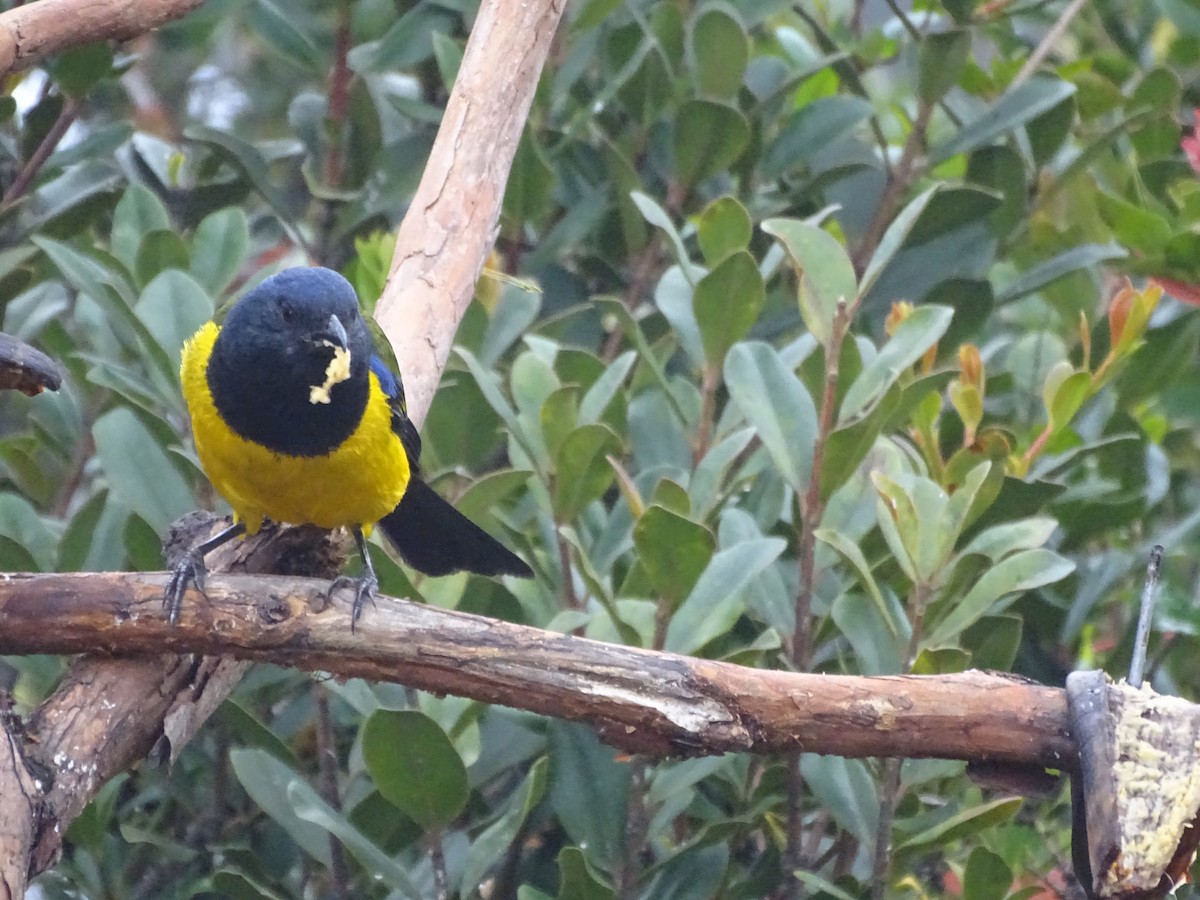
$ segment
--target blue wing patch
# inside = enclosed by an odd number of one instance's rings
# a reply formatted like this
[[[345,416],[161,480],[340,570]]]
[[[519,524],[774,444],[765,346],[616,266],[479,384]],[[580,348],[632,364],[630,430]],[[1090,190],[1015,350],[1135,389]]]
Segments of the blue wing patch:
[[[416,428],[408,417],[403,385],[400,377],[392,371],[379,356],[372,355],[370,362],[370,369],[379,380],[381,387],[389,402],[392,428],[403,444],[413,474],[417,474],[419,470],[418,466],[421,449],[421,441]]]

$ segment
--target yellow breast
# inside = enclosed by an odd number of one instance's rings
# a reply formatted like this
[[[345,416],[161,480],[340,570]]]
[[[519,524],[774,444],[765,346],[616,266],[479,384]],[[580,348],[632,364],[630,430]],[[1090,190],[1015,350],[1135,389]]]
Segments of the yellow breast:
[[[410,478],[410,465],[399,437],[392,431],[390,406],[375,374],[371,372],[369,396],[362,422],[348,439],[328,454],[312,457],[293,457],[279,454],[236,434],[223,421],[215,407],[205,371],[220,327],[209,321],[183,347],[181,373],[184,397],[190,414],[197,453],[207,475],[251,534],[258,530],[264,517],[292,524],[310,523],[321,527],[370,526],[397,507]]]

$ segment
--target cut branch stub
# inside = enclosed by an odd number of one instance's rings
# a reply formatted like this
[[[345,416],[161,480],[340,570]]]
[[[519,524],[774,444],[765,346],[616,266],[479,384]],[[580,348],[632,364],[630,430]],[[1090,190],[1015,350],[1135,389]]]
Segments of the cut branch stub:
[[[1090,896],[1131,900],[1164,896],[1185,880],[1200,838],[1200,707],[1180,698],[1157,695],[1151,688],[1136,689],[1124,683],[1112,683],[1103,672],[1073,672],[1066,680],[1072,730],[1080,753],[1087,836],[1087,855],[1091,871]]]
[[[0,333],[0,389],[15,389],[32,397],[46,389],[57,391],[62,381],[62,369],[54,360],[35,348],[5,333]]]

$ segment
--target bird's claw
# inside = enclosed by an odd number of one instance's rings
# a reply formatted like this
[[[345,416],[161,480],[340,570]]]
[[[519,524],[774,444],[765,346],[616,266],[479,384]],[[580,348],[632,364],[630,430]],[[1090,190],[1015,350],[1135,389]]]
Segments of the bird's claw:
[[[178,624],[183,599],[189,587],[193,585],[202,593],[204,592],[207,569],[204,562],[204,554],[198,547],[187,552],[174,566],[163,596],[163,607],[167,614],[168,622],[173,626]]]
[[[334,592],[342,588],[351,588],[355,591],[352,608],[351,631],[355,631],[355,626],[368,600],[375,607],[379,587],[378,580],[372,571],[357,577],[342,575],[333,580],[326,595],[331,602]]]

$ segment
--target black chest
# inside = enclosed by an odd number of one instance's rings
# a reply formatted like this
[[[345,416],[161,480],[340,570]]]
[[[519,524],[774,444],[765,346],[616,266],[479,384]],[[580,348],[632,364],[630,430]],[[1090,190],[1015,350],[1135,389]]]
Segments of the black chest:
[[[207,368],[207,379],[215,407],[225,422],[239,436],[283,455],[311,457],[329,454],[350,437],[357,428],[365,410],[369,392],[368,353],[351,352],[351,377],[329,389],[329,403],[311,402],[311,387],[323,384],[332,350],[303,348],[298,352],[282,352],[277,348],[248,347],[228,338],[224,330],[217,340]]]

